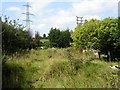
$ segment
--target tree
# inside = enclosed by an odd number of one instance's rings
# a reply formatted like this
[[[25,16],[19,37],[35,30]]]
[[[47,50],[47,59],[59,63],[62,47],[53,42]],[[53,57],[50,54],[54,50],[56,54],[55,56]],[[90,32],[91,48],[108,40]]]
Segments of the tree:
[[[29,48],[30,50],[32,47],[31,43],[33,42],[32,39],[32,37],[29,31],[25,31],[23,30],[23,26],[19,26],[18,23],[17,24],[15,20],[12,20],[14,21],[8,19],[6,16],[4,21],[1,20],[0,22],[2,25],[2,53],[5,54],[11,54],[17,51],[18,51]]]
[[[63,48],[68,47],[70,46],[71,36],[71,35],[69,31],[70,30],[60,31],[60,30],[55,28],[54,30],[52,27],[48,35],[48,38],[50,42],[52,47],[59,47]]]
[[[43,39],[46,39],[47,38],[45,33],[44,35],[43,33]]]
[[[60,34],[60,30],[55,28],[54,30],[52,27],[48,35],[48,38],[50,42],[52,47],[58,47],[59,45],[58,46]]]
[[[39,47],[40,45],[40,36],[38,32],[36,32],[35,35],[34,41],[35,47]]]
[[[111,60],[115,60],[115,58],[119,59],[120,55],[117,54],[120,53],[120,44],[117,43],[120,41],[120,31],[118,27],[118,19],[109,18],[105,18],[105,19],[101,21],[94,19],[89,20],[91,21],[87,21],[81,26],[77,26],[75,30],[75,32],[73,32],[72,37],[74,42],[73,43],[74,46],[76,47],[89,48],[93,48],[100,51],[100,52],[105,54],[109,57],[110,55]]]
[[[72,45],[76,47],[87,48],[93,48],[97,49],[98,47],[98,40],[97,36],[98,38],[98,33],[97,29],[100,25],[100,21],[95,19],[91,19],[89,22],[87,21],[83,24],[85,25],[80,26],[82,25],[76,27],[74,32],[72,34],[73,44]]]
[[[61,31],[61,33],[59,39],[59,47],[66,48],[64,47],[69,47],[70,46],[71,36],[69,30],[64,30],[66,31]]]
[[[99,49],[103,52],[104,52],[108,55],[108,59],[110,55],[110,59],[113,60],[118,59],[119,58],[117,54],[120,53],[120,51],[117,50],[120,50],[119,45],[120,47],[120,43],[117,47],[118,40],[120,40],[120,34],[117,33],[119,33],[118,24],[118,19],[106,18],[102,21],[100,28],[100,31],[98,39],[99,39]]]

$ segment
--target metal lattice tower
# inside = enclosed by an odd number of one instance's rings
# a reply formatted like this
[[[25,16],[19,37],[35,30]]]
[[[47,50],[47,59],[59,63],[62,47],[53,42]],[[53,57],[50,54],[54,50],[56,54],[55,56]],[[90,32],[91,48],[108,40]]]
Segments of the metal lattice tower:
[[[30,13],[29,8],[31,7],[27,1],[27,4],[26,5],[22,5],[26,7],[26,12],[21,14],[25,14],[26,15],[26,19],[22,21],[25,21],[26,23],[26,30],[29,31],[30,29],[30,22],[32,22],[30,19],[30,15],[34,15]]]
[[[84,20],[81,19],[84,17],[80,17],[76,16],[77,20],[76,18],[77,22],[77,25],[82,25]]]

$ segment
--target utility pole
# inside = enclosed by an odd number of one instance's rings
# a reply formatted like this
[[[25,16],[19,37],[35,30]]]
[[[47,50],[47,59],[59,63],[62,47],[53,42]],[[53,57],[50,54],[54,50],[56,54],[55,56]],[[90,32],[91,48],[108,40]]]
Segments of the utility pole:
[[[25,21],[26,22],[26,26],[25,26],[27,31],[31,30],[30,29],[30,22],[32,22],[30,19],[30,15],[34,15],[30,13],[29,8],[31,7],[27,1],[27,4],[26,5],[22,5],[26,7],[26,12],[21,14],[25,14],[26,15],[26,19],[22,21]]]
[[[84,17],[80,17],[76,16],[77,20],[76,18],[77,22],[77,25],[82,25],[84,20],[81,19]]]

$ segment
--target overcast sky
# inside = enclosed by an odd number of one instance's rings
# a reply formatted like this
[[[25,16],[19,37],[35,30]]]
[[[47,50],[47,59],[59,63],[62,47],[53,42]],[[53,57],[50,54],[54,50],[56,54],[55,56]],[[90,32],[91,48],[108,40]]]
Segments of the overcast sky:
[[[39,32],[41,36],[45,33],[46,34],[49,32],[51,27],[54,27],[59,28],[62,30],[64,30],[68,28],[72,30],[76,27],[76,16],[83,16],[83,20],[84,19],[90,20],[92,18],[101,19],[99,20],[106,18],[106,17],[110,17],[117,18],[118,16],[118,1],[120,0],[18,0],[2,0],[2,9],[0,12],[2,15],[6,15],[10,17],[10,19],[20,19],[19,23],[25,24],[25,22],[21,21],[25,19],[25,16],[22,14],[20,14],[25,12],[25,7],[22,6],[29,2],[29,4],[33,7],[30,9],[30,13],[34,14],[36,16],[31,16],[30,19],[34,22],[32,23],[31,24],[31,30],[34,34],[36,30],[37,31]]]

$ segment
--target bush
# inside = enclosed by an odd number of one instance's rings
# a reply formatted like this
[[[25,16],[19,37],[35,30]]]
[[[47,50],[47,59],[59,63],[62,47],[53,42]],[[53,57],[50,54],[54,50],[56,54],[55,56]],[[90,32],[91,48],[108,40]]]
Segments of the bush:
[[[2,88],[23,88],[26,82],[25,81],[24,75],[25,73],[24,69],[19,65],[15,64],[10,63],[12,64],[4,63],[2,67]]]

